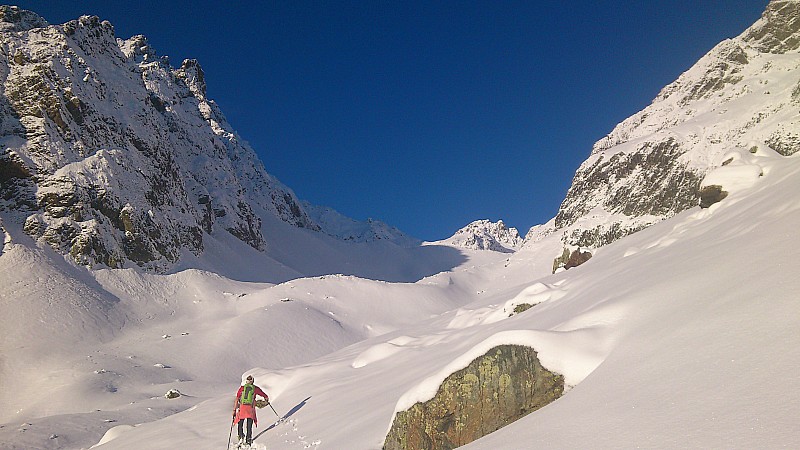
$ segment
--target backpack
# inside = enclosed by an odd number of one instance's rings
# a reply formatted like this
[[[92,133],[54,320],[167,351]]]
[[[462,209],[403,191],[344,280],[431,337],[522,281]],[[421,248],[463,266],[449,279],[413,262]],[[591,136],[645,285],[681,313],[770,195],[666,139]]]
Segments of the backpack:
[[[240,404],[245,405],[253,405],[255,398],[255,386],[252,384],[244,384],[240,398]]]

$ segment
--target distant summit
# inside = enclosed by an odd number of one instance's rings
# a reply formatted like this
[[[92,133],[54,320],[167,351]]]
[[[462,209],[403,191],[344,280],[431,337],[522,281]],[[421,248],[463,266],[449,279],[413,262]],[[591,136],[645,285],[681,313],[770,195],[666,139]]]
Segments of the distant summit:
[[[436,242],[457,247],[476,250],[487,250],[506,253],[513,253],[521,246],[523,241],[516,228],[510,228],[506,226],[502,220],[496,222],[492,222],[488,220],[479,220],[469,224],[455,233],[451,238]]]
[[[341,214],[332,208],[313,205],[308,202],[302,202],[303,206],[315,223],[319,224],[325,232],[341,240],[355,242],[372,242],[382,240],[392,242],[403,247],[417,245],[421,242],[417,239],[409,236],[400,230],[381,221],[372,219],[364,221],[357,221]]]

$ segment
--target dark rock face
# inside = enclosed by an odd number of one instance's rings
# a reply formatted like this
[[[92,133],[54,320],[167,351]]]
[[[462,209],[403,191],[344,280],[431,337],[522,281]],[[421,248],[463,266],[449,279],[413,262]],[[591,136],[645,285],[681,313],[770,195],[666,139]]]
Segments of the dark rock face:
[[[570,252],[569,248],[565,248],[562,253],[562,255],[554,259],[553,266],[553,274],[558,269],[562,267],[565,269],[569,269],[580,265],[591,259],[592,253],[588,251],[582,251],[578,248]]]
[[[0,202],[4,202],[15,209],[22,210],[31,210],[36,208],[35,186],[31,179],[32,176],[25,164],[15,155],[5,152],[0,154]]]
[[[800,131],[796,130],[790,130],[785,127],[779,127],[779,129],[772,133],[766,141],[766,143],[778,153],[784,156],[790,156],[800,151]]]
[[[569,269],[580,265],[588,261],[592,256],[591,252],[585,251],[580,251],[580,249],[575,249],[571,254],[564,266],[565,269]]]
[[[452,449],[464,445],[490,433],[550,403],[562,395],[564,387],[563,377],[542,367],[535,351],[529,347],[513,345],[504,345],[495,348],[473,361],[468,367],[450,375],[442,384],[434,398],[424,403],[418,403],[408,410],[397,414],[384,444],[384,450]]]

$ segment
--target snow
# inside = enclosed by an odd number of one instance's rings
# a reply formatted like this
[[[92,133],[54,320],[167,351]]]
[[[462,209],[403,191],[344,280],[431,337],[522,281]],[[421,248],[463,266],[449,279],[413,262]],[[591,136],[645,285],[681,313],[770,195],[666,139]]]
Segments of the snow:
[[[724,165],[716,168],[710,172],[704,179],[701,187],[715,185],[722,186],[723,190],[730,192],[734,192],[751,187],[757,182],[758,178],[764,175],[764,168],[759,163],[766,151],[754,144],[751,148],[757,153],[752,155],[749,151],[742,150],[729,153],[724,156]]]
[[[584,265],[552,275],[548,261],[560,243],[544,239],[512,255],[476,251],[458,268],[412,282],[390,282],[340,275],[299,278],[278,284],[236,281],[215,273],[189,269],[166,275],[147,274],[133,269],[88,271],[68,264],[61,257],[26,240],[22,232],[5,225],[9,237],[0,258],[0,321],[3,331],[1,442],[4,448],[221,448],[228,437],[233,396],[243,376],[253,374],[283,422],[269,408],[261,409],[256,449],[379,449],[395,412],[431,397],[444,378],[497,344],[532,345],[545,366],[564,375],[569,389],[561,399],[507,427],[464,447],[469,449],[686,447],[791,448],[800,445],[794,422],[800,413],[800,335],[797,319],[800,263],[786,249],[797,245],[800,209],[793,195],[800,189],[800,159],[765,153],[758,159],[765,175],[754,178],[709,210],[693,209],[605,247]],[[511,316],[509,310],[519,303],[537,304],[530,310]],[[31,402],[41,384],[48,386],[48,396]],[[175,400],[163,397],[172,388],[184,394]],[[51,333],[31,332],[40,326],[52,329]]]
[[[593,251],[592,259],[578,267],[551,274],[553,259],[564,249],[552,221],[532,230],[521,248],[514,229],[508,253],[473,249],[469,245],[490,242],[501,227],[484,220],[463,236],[420,246],[379,221],[358,225],[329,210],[312,211],[329,222],[328,231],[354,237],[348,242],[282,222],[264,204],[255,207],[267,248],[263,253],[221,231],[206,238],[202,255],[185,250],[179,265],[168,273],[154,274],[137,269],[87,269],[26,236],[12,212],[0,211],[0,448],[220,449],[230,434],[233,396],[246,374],[270,395],[273,407],[259,410],[260,426],[254,430],[257,449],[379,449],[396,412],[430,398],[445,378],[498,344],[533,346],[544,366],[565,376],[567,387],[564,397],[464,449],[579,448],[800,448],[800,348],[798,259],[793,256],[800,227],[800,156],[780,157],[763,139],[774,129],[797,122],[796,108],[775,109],[775,98],[787,98],[796,85],[797,55],[755,55],[745,71],[744,84],[679,109],[677,96],[713,62],[710,57],[665,90],[649,109],[621,124],[598,145],[586,165],[604,153],[631,151],[654,134],[674,135],[702,150],[686,156],[699,167],[711,168],[702,185],[721,185],[730,195],[707,209],[693,208],[667,220],[639,216],[653,226]],[[67,178],[93,177],[109,184],[145,161],[125,161],[121,150],[102,150],[58,171]],[[598,206],[578,220],[587,229],[617,219]],[[220,135],[229,131],[214,103],[199,104]],[[750,112],[761,128],[740,127],[742,115]],[[276,183],[255,165],[260,181]],[[525,312],[513,314],[519,304],[534,305]],[[170,97],[169,84],[157,85]],[[250,186],[255,194],[267,188]]]

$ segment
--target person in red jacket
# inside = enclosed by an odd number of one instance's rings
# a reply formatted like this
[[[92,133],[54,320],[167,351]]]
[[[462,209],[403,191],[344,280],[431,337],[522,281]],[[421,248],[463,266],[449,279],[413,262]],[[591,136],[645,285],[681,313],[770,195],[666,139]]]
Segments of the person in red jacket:
[[[246,383],[240,387],[236,395],[233,414],[234,420],[238,422],[238,431],[239,443],[245,443],[248,445],[252,445],[252,428],[254,422],[257,425],[257,420],[255,404],[256,396],[260,396],[269,402],[269,398],[263,390],[254,384],[254,379],[252,375],[248,375],[246,379]],[[245,419],[247,422],[246,437],[243,428]]]

